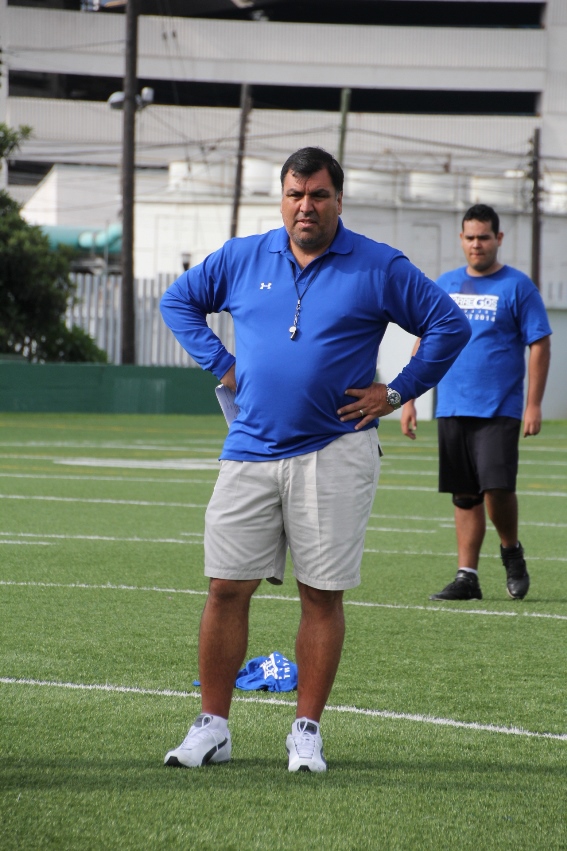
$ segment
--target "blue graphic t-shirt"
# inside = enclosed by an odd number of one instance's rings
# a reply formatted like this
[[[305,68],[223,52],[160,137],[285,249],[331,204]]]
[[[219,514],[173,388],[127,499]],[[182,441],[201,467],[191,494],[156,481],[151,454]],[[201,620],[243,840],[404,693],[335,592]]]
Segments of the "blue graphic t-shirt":
[[[509,266],[504,266],[498,272],[487,276],[469,276],[465,266],[447,273],[438,278],[437,284],[450,295],[470,321],[472,335],[466,347],[438,385],[436,417],[469,416],[490,418],[496,416],[507,416],[521,419],[523,414],[525,362],[525,347],[552,333],[541,296],[534,284],[525,274]]]

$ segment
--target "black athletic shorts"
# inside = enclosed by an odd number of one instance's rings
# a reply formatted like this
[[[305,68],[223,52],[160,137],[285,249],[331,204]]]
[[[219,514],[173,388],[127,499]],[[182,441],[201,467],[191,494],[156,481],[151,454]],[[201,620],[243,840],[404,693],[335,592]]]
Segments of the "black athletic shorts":
[[[438,422],[439,466],[439,491],[454,494],[476,495],[490,489],[500,489],[515,492],[519,451],[518,446],[521,421],[510,417],[481,418],[475,417],[439,417]]]

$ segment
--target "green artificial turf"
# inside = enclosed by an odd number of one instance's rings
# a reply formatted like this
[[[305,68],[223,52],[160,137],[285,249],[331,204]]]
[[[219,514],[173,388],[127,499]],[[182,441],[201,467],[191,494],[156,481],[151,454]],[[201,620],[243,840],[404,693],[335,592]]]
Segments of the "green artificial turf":
[[[415,443],[402,437],[398,423],[385,420],[379,430],[385,453],[380,484],[366,538],[361,585],[345,594],[347,633],[342,661],[321,727],[330,771],[323,775],[289,774],[284,741],[294,715],[294,695],[236,691],[231,717],[234,756],[230,764],[191,770],[164,769],[164,752],[180,743],[198,710],[197,632],[207,587],[202,568],[203,515],[216,478],[216,464],[226,427],[222,417],[0,414],[0,847],[4,849],[286,849],[408,849],[567,849],[567,639],[567,422],[545,422],[541,436],[522,441],[519,489],[521,532],[533,585],[524,602],[507,598],[496,533],[489,527],[480,564],[483,601],[445,603],[428,600],[454,576],[456,550],[450,498],[437,493],[436,424],[420,423]],[[252,603],[248,658],[278,650],[293,659],[299,606],[290,564],[282,588],[262,583]]]

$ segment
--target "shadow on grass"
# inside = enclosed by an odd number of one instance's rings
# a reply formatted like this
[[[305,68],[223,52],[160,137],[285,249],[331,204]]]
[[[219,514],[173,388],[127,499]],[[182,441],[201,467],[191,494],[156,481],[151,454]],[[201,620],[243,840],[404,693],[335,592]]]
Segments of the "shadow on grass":
[[[507,608],[495,609],[495,613],[502,614],[519,613],[523,614],[525,608],[527,614],[532,614],[532,605],[561,605],[567,603],[567,596],[556,595],[552,596],[536,596],[530,588],[529,596],[522,599],[508,597],[505,592],[503,594],[486,592],[483,586],[483,600],[432,600],[428,597],[422,599],[427,606],[462,610],[485,608],[487,604],[503,605]],[[382,601],[375,601],[379,604]]]
[[[476,782],[482,782],[483,789],[501,789],[512,787],[527,794],[539,782],[565,784],[565,765],[536,765],[532,762],[504,763],[491,760],[384,760],[337,759],[331,761],[327,773],[289,773],[285,756],[274,759],[234,759],[228,764],[207,766],[195,769],[166,768],[157,761],[145,759],[96,760],[85,758],[34,758],[33,762],[12,758],[3,759],[0,774],[0,785],[5,792],[12,790],[20,791],[70,789],[79,794],[100,790],[118,792],[122,790],[156,791],[193,787],[218,790],[247,795],[256,784],[263,793],[271,786],[279,786],[283,783],[325,783],[332,789],[370,786],[420,788],[426,785],[432,790],[444,790],[448,787],[468,789]]]

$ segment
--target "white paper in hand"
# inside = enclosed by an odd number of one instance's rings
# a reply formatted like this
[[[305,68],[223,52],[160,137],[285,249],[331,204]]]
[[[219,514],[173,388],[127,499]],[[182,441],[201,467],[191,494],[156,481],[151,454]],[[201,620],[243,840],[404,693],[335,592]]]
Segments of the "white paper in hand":
[[[220,384],[214,389],[220,406],[228,426],[229,426],[239,413],[239,408],[235,402],[235,393],[229,388],[222,384]]]

